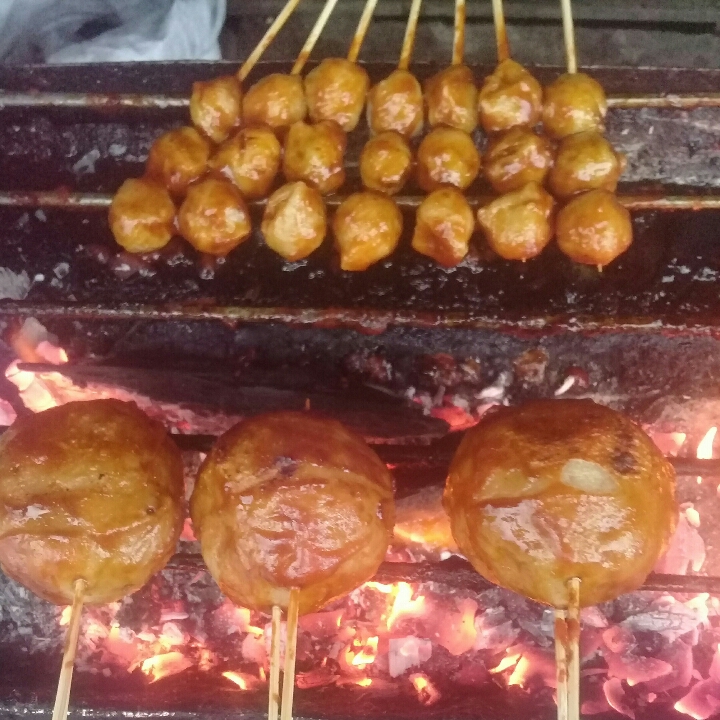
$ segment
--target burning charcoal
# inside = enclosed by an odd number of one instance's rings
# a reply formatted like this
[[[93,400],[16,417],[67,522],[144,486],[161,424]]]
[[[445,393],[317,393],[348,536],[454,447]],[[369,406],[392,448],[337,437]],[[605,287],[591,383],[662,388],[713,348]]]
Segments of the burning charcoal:
[[[594,715],[609,712],[611,709],[607,701],[606,695],[603,689],[603,684],[597,683],[590,683],[583,686],[581,710],[581,715]]]
[[[264,667],[267,661],[267,651],[263,638],[251,633],[249,633],[244,639],[241,646],[241,651],[243,659],[249,662],[257,663],[260,667]]]
[[[383,385],[391,382],[393,375],[393,368],[390,362],[380,353],[363,351],[350,354],[343,359],[343,364],[346,371],[352,376],[358,376],[365,380],[369,380],[378,384]]]
[[[298,673],[296,676],[296,686],[300,689],[307,689],[323,687],[333,684],[341,677],[330,670],[331,669],[320,667],[304,673]]]
[[[669,663],[655,658],[636,655],[631,653],[618,654],[606,651],[602,654],[607,663],[609,675],[620,680],[625,680],[630,687],[659,678],[671,673],[673,668]]]
[[[454,357],[445,353],[438,353],[433,355],[423,355],[418,358],[418,385],[426,389],[431,389],[440,387],[447,388],[455,387],[464,380],[463,371]]]
[[[394,678],[403,674],[410,668],[420,665],[430,659],[432,652],[432,643],[428,640],[421,639],[413,636],[398,638],[392,638],[389,643],[389,668],[390,676]]]
[[[663,676],[647,682],[646,687],[651,691],[658,693],[667,692],[679,687],[688,687],[692,679],[693,671],[693,656],[691,646],[682,640],[678,640],[660,651],[658,658],[672,665],[672,671]]]
[[[717,712],[720,708],[720,684],[713,680],[709,679],[700,682],[693,686],[689,693],[680,700],[676,702],[674,708],[680,712],[690,716],[696,720],[704,720]]]
[[[620,680],[616,678],[612,678],[605,682],[603,688],[609,705],[618,712],[634,720],[635,714],[633,710],[630,706]]]
[[[632,615],[622,622],[623,626],[637,632],[643,631],[661,633],[668,641],[673,642],[683,635],[694,630],[704,621],[706,614],[681,602],[668,601],[661,598],[653,603],[648,611]]]
[[[676,531],[670,542],[668,550],[655,567],[655,572],[686,575],[691,566],[693,572],[699,572],[704,564],[706,557],[705,543],[695,527],[690,524],[685,514],[681,514]]]
[[[474,656],[471,659],[464,663],[456,673],[450,678],[453,682],[461,686],[478,687],[488,682],[491,677],[484,664],[480,661],[478,657]]]
[[[336,611],[311,613],[300,617],[299,622],[299,629],[317,639],[323,639],[335,636],[343,618],[343,610],[334,610]]]
[[[458,598],[455,602],[456,608],[451,608],[445,611],[432,614],[440,621],[433,635],[437,643],[446,649],[452,656],[458,656],[474,648],[477,638],[477,629],[475,625],[475,616],[478,606],[474,600],[467,598],[462,599]]]
[[[632,650],[635,646],[635,639],[633,634],[628,628],[621,626],[613,626],[604,632],[602,637],[606,646],[611,653],[622,654]]]
[[[518,685],[526,689],[539,680],[541,686],[556,687],[556,668],[554,650],[526,647],[523,651],[507,682],[508,686]]]
[[[516,378],[525,384],[534,385],[538,385],[542,384],[545,378],[545,373],[549,359],[547,352],[542,348],[534,348],[526,351],[521,355],[515,359],[514,366]]]

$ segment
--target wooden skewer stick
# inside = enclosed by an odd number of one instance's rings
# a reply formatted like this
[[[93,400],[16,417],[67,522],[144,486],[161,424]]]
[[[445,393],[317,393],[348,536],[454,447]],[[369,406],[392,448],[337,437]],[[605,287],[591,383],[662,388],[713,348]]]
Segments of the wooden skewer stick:
[[[287,0],[286,4],[277,16],[255,48],[238,71],[237,76],[240,81],[244,81],[269,45],[273,42],[277,34],[289,18],[301,0]]]
[[[298,75],[304,67],[336,4],[339,0],[326,0],[326,4],[312,29],[291,71],[291,75]]]
[[[577,73],[577,61],[575,43],[574,26],[572,12],[571,0],[561,0],[562,16],[567,69],[568,73]]]
[[[567,616],[568,638],[567,652],[568,658],[568,714],[569,720],[580,720],[580,692],[579,688],[580,676],[580,662],[579,649],[580,627],[580,579],[576,577],[568,581],[568,587],[569,595]]]
[[[299,605],[299,590],[295,588],[290,591],[290,597],[287,612],[286,636],[281,713],[281,720],[292,720],[292,715],[295,680],[295,667],[297,643]]]
[[[568,680],[569,674],[567,652],[567,632],[568,628],[567,623],[566,611],[561,609],[555,609],[555,649],[556,659],[557,697],[557,716],[558,720],[569,720],[568,709]]]
[[[504,13],[502,0],[492,0],[493,15],[496,39],[498,63],[510,58],[510,52],[506,29]]]
[[[452,56],[452,65],[461,65],[464,59],[465,39],[466,13],[466,7],[465,0],[456,0],[455,8],[454,27],[453,49]]]
[[[74,596],[70,619],[66,636],[63,656],[52,720],[66,720],[69,706],[69,699],[75,659],[78,642],[79,632],[85,593],[87,585],[84,579],[78,579],[74,586]]]
[[[278,720],[280,695],[279,686],[280,666],[281,607],[273,606],[272,610],[271,633],[270,658],[269,689],[268,720]]]
[[[367,0],[362,14],[357,27],[350,47],[348,52],[347,59],[351,62],[356,62],[373,16],[378,0]]]
[[[422,0],[413,0],[411,6],[402,47],[398,67],[401,70],[407,70],[409,66],[414,46],[417,27],[421,8]]]

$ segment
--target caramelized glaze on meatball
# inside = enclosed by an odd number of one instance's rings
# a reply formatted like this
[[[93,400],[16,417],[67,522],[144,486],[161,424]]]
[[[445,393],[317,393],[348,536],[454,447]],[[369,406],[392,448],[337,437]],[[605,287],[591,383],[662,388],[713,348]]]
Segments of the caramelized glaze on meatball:
[[[538,123],[543,109],[542,102],[543,95],[542,88],[536,79],[520,64],[510,59],[506,59],[500,63],[492,74],[487,77],[478,95],[478,107],[480,123],[486,132],[491,133],[506,131],[514,127],[532,127]]]
[[[279,411],[247,420],[232,428],[220,438],[201,467],[190,503],[192,521],[206,564],[223,592],[234,602],[264,612],[274,606],[287,607],[291,588],[299,589],[299,614],[316,611],[332,600],[349,592],[374,576],[387,551],[394,522],[392,478],[384,464],[362,439],[335,421],[305,413]]]
[[[406,139],[398,133],[393,131],[388,131],[377,135],[369,139],[365,145],[361,154],[359,163],[360,173],[363,184],[366,188],[390,195],[396,194],[402,190],[411,174],[413,167],[412,151]]]
[[[537,601],[563,609],[568,603],[567,580],[581,578],[580,605],[592,606],[634,590],[642,584],[667,545],[677,520],[674,470],[643,430],[619,413],[588,400],[544,400],[494,412],[466,434],[451,464],[444,501],[458,546],[479,573],[491,581]]]
[[[632,224],[630,214],[619,202],[613,193],[603,190],[594,190],[575,197],[557,214],[557,239],[560,250],[576,262],[601,267],[611,262],[628,249],[632,242]]]
[[[86,580],[85,603],[100,604],[112,603],[139,589],[166,564],[175,549],[184,522],[184,486],[182,457],[161,423],[150,419],[133,404],[109,399],[70,403],[19,418],[0,439],[0,565],[6,574],[46,600],[58,604],[72,604],[76,579]]]
[[[231,132],[240,125],[242,112],[242,95],[239,81],[233,76],[225,76],[206,81],[202,81],[193,83],[190,105],[190,113],[193,124],[211,140],[216,143],[220,143],[227,139]]]
[[[605,93],[601,85],[591,77],[583,73],[563,74],[546,87],[544,96],[543,119],[544,128],[549,135],[557,139],[580,132],[589,131],[603,132],[607,106]]]
[[[551,143],[545,138],[526,128],[514,128],[506,133],[496,136],[490,140],[483,162],[484,175],[497,193],[505,193],[517,190],[531,182],[542,184],[553,163],[553,149]]]
[[[344,155],[347,143],[346,134],[335,121],[327,120],[311,125],[301,121],[291,126],[286,139],[283,163],[283,172],[288,181],[304,181],[324,194],[334,192],[345,182]]]
[[[430,257],[443,266],[452,267],[462,261],[469,249],[469,242],[475,227],[473,211],[462,193],[454,188],[441,188],[428,195],[418,207],[412,245],[417,252]]]
[[[422,89],[417,79],[409,71],[398,69],[371,89],[368,95],[367,110],[367,122],[372,133],[377,134],[388,131],[395,131],[408,138],[413,137],[421,133],[423,128],[423,98]]]
[[[452,128],[439,127],[434,129],[424,137],[418,149],[417,160],[417,182],[423,190],[430,192],[444,185],[450,185],[463,189],[469,187],[478,175],[481,164],[480,155],[470,135],[463,131]]]
[[[238,190],[229,181],[208,178],[190,187],[178,215],[178,221],[180,232],[198,251],[223,257],[251,235],[251,222],[247,206]]]
[[[390,255],[396,248],[399,242],[403,225],[402,214],[393,200],[379,193],[367,191],[350,195],[337,209],[333,221],[333,229],[336,243],[340,256],[340,264],[343,271],[361,271]]]
[[[324,60],[306,76],[304,83],[309,116],[314,121],[331,120],[337,122],[346,133],[355,130],[364,107],[370,83],[368,73],[358,64],[342,58],[329,58]]]
[[[173,195],[180,197],[184,195],[189,185],[204,175],[207,169],[210,152],[210,143],[191,127],[184,127],[168,132],[159,137],[151,147],[146,166],[146,171],[149,176],[163,183]]]
[[[477,106],[477,90],[472,72],[468,67],[460,65],[453,65],[441,71],[425,82],[425,97],[428,122],[432,127],[440,125],[453,127],[471,134],[477,126],[478,113]]]
[[[266,206],[261,227],[266,243],[270,248],[287,260],[293,262],[306,257],[321,245],[325,237],[327,229],[326,209],[319,191],[303,182],[295,182],[284,185],[271,195]]]
[[[285,128],[304,119],[307,113],[307,106],[302,79],[298,76],[282,74],[272,74],[261,79],[247,91],[243,99],[243,120],[245,125],[266,125],[274,129]]]
[[[539,254],[553,237],[551,218],[554,205],[553,199],[538,183],[530,183],[523,188],[504,195],[478,210],[477,217],[490,247],[500,256],[509,260],[527,260]]]
[[[116,242],[129,252],[136,253],[152,252],[165,246],[173,236],[176,210],[174,204],[167,190],[157,182],[145,178],[126,180],[113,197],[109,213],[109,224]]]

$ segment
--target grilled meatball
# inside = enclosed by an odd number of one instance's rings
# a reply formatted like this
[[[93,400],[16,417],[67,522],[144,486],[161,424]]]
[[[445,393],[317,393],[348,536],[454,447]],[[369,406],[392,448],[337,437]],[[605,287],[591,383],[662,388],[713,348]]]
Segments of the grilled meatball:
[[[223,76],[212,80],[193,83],[190,105],[190,113],[193,124],[211,140],[216,143],[220,143],[227,139],[231,132],[240,125],[242,110],[242,95],[240,85],[235,76]]]
[[[297,122],[291,126],[286,139],[283,163],[283,172],[288,181],[304,181],[325,195],[338,189],[345,182],[344,155],[347,143],[347,138],[345,133],[335,121],[327,120],[311,125],[304,122]]]
[[[271,195],[266,206],[261,227],[266,244],[285,259],[292,262],[305,258],[321,245],[325,237],[327,229],[326,209],[319,191],[303,182],[295,182],[284,185]]]
[[[282,74],[272,74],[261,79],[247,91],[243,99],[243,120],[245,125],[266,125],[274,129],[286,128],[296,122],[303,120],[307,113],[307,107],[302,79],[298,76]]]
[[[632,224],[630,214],[619,202],[613,193],[603,190],[594,190],[575,197],[557,214],[557,239],[560,250],[576,262],[601,267],[611,262],[628,249],[632,241]]]
[[[413,137],[421,133],[423,128],[423,98],[422,89],[417,79],[408,71],[398,69],[372,88],[368,94],[367,111],[367,123],[372,133],[377,134],[388,131],[395,131],[408,138]]]
[[[225,256],[250,236],[252,227],[248,209],[239,191],[229,181],[208,178],[190,187],[178,215],[178,221],[180,232],[198,251],[219,256]]]
[[[175,206],[167,190],[157,182],[144,178],[126,180],[114,196],[109,210],[109,224],[116,242],[129,252],[138,253],[152,252],[165,246],[174,234]]]
[[[506,59],[500,63],[492,74],[487,77],[478,95],[478,108],[480,123],[487,133],[506,131],[514,127],[532,127],[538,123],[542,112],[542,88],[536,79],[520,64],[510,59]]]
[[[408,143],[398,132],[388,131],[372,137],[365,145],[361,154],[359,163],[361,179],[366,188],[390,195],[396,194],[402,190],[412,171],[413,165],[412,152]]]
[[[603,132],[607,106],[605,93],[601,85],[588,75],[580,73],[562,75],[545,88],[543,115],[543,122],[546,132],[557,140],[573,134],[588,131]]]
[[[674,470],[643,430],[619,413],[588,400],[543,400],[495,412],[466,434],[450,467],[444,501],[458,546],[479,573],[491,581],[540,602],[563,609],[568,603],[567,581],[576,577],[581,579],[580,605],[592,606],[639,588],[668,544],[677,520]]]
[[[329,58],[324,60],[306,76],[304,84],[309,116],[314,121],[331,120],[337,122],[344,131],[349,132],[356,128],[364,106],[370,83],[368,74],[360,65],[343,58]]]
[[[443,266],[450,267],[457,265],[464,258],[468,251],[470,239],[475,227],[475,221],[472,209],[461,192],[454,188],[445,187],[434,191],[425,198],[418,208],[412,246],[417,252],[430,257]]]
[[[248,199],[258,199],[267,195],[277,175],[281,163],[282,147],[275,134],[267,127],[245,127],[220,146],[209,162],[210,168],[218,172],[233,182],[240,190],[243,196]]]
[[[477,90],[472,72],[467,66],[455,65],[441,71],[425,82],[425,97],[428,121],[431,126],[443,125],[456,128],[471,134],[477,126]]]
[[[394,524],[393,481],[386,467],[362,439],[336,421],[301,412],[269,413],[237,424],[220,438],[201,467],[190,503],[191,518],[207,567],[225,594],[235,603],[264,612],[274,606],[287,607],[291,588],[299,588],[299,613],[315,612],[328,602],[347,593],[372,577],[385,557]]]
[[[207,169],[210,152],[210,144],[193,127],[184,127],[168,132],[159,137],[151,146],[146,166],[146,171],[149,176],[163,183],[173,195],[180,197],[184,195],[189,185],[204,175]]]
[[[418,149],[417,160],[417,181],[421,188],[428,192],[432,191],[443,185],[450,185],[463,189],[469,187],[478,175],[481,164],[480,155],[470,135],[463,131],[452,128],[439,127],[432,130],[422,141]]]
[[[76,580],[86,581],[85,603],[98,604],[114,602],[142,587],[172,556],[183,525],[184,488],[182,458],[161,424],[149,418],[133,404],[110,399],[70,403],[31,415],[21,416],[0,439],[0,565],[5,573],[39,596],[55,604],[72,604]]]
[[[537,183],[530,183],[521,189],[504,195],[478,210],[477,217],[490,247],[504,259],[525,261],[539,254],[549,242],[552,237],[551,217],[554,204],[552,197]]]
[[[619,178],[626,164],[625,155],[615,152],[612,146],[602,135],[595,131],[586,131],[565,137],[559,146],[554,167],[549,174],[549,186],[554,195],[561,198],[566,198],[578,193],[594,189],[603,189],[614,192]]]
[[[379,193],[368,191],[352,194],[338,207],[333,220],[333,229],[337,248],[340,254],[340,262],[342,270],[351,271],[360,271],[390,255],[396,248],[399,242],[403,225],[402,214],[393,200]]]
[[[529,129],[517,127],[490,140],[483,162],[484,175],[497,193],[505,193],[517,190],[531,182],[542,184],[553,163],[553,148],[548,140]]]

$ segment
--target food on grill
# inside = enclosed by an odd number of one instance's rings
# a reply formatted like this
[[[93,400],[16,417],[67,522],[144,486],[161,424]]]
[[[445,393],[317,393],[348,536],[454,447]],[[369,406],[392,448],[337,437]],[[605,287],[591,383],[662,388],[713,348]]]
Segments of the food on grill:
[[[345,132],[350,132],[356,128],[365,103],[370,83],[368,73],[357,64],[342,58],[327,58],[307,75],[304,82],[309,118],[314,121],[331,120],[337,122]]]
[[[639,588],[667,545],[677,520],[674,470],[650,439],[638,426],[617,412],[587,400],[544,400],[494,412],[466,434],[450,467],[444,501],[459,548],[481,575],[496,583],[542,603],[561,608],[568,607],[567,581],[576,577],[581,580],[580,600],[583,606],[598,604]]]
[[[273,606],[287,607],[291,588],[299,589],[299,613],[314,612],[333,599],[344,595],[372,577],[385,556],[394,523],[392,479],[386,467],[362,439],[333,420],[298,412],[277,412],[246,420],[233,427],[219,439],[200,469],[190,506],[194,529],[200,541],[202,553],[213,577],[232,602],[265,612]]]
[[[604,90],[598,82],[584,73],[563,74],[544,89],[543,124],[547,133],[558,140],[572,134],[587,131],[594,131],[602,133],[604,129],[604,120],[607,110],[607,103]]]
[[[319,191],[300,181],[284,185],[271,195],[264,212],[261,228],[266,244],[285,259],[292,262],[305,258],[321,245],[327,232],[327,222],[325,205]]]
[[[133,178],[125,181],[114,195],[109,212],[109,225],[116,242],[129,252],[136,253],[152,252],[165,246],[173,236],[176,211],[174,203],[165,187],[154,181],[146,178],[138,179]]]
[[[478,96],[478,108],[480,124],[487,133],[502,132],[518,126],[531,127],[537,124],[540,119],[543,108],[542,102],[543,94],[542,88],[538,82],[523,66],[511,59],[506,59],[500,63],[492,74],[486,78]]]
[[[352,194],[338,207],[333,220],[333,228],[336,244],[340,254],[340,264],[343,271],[360,271],[390,255],[398,245],[403,225],[402,214],[393,200],[385,195],[370,191]]]
[[[114,602],[139,589],[166,564],[174,550],[183,525],[184,485],[181,455],[161,424],[149,418],[133,404],[108,399],[83,402],[73,402],[32,415],[21,416],[0,439],[0,565],[5,573],[39,596],[57,604],[72,604],[76,580],[86,581],[85,602],[95,604]]]
[[[538,255],[549,242],[553,235],[552,218],[554,203],[552,196],[536,183],[529,183],[521,189],[504,195],[478,210],[477,219],[491,248],[504,259],[525,261]]]
[[[548,140],[529,129],[518,127],[491,139],[482,163],[485,176],[495,191],[500,194],[518,190],[532,181],[541,185],[553,164],[553,148]]]
[[[620,203],[614,194],[605,190],[594,190],[575,197],[559,211],[557,218],[557,240],[560,250],[576,262],[601,267],[611,262],[628,249],[632,242],[632,224],[630,214]]]
[[[311,125],[302,121],[293,124],[287,133],[283,162],[283,171],[287,181],[303,181],[319,190],[321,194],[328,194],[338,189],[345,182],[344,155],[347,143],[346,134],[336,122],[331,120],[325,120]]]
[[[434,191],[426,197],[418,207],[412,245],[417,252],[432,258],[440,264],[449,267],[457,265],[468,253],[469,242],[475,227],[475,221],[472,209],[461,192],[453,187],[445,187]]]
[[[425,82],[425,97],[428,122],[432,127],[440,125],[453,127],[471,134],[477,126],[478,111],[477,106],[477,90],[472,71],[464,65],[453,65],[441,71]]]
[[[614,192],[620,176],[625,168],[626,160],[624,154],[616,153],[609,141],[596,131],[586,131],[565,137],[559,144],[554,166],[549,175],[549,186],[555,197],[566,198],[578,193],[594,189],[603,189]]]
[[[387,131],[370,138],[363,148],[359,163],[360,173],[363,184],[366,188],[390,195],[394,195],[403,189],[412,171],[413,165],[412,151],[406,139],[398,133],[393,131]]]
[[[190,113],[193,124],[215,143],[220,143],[227,139],[231,132],[240,125],[242,112],[242,95],[239,81],[233,76],[223,76],[208,81],[194,82],[190,102]]]
[[[267,127],[256,126],[243,128],[219,147],[209,162],[209,167],[233,182],[247,199],[258,199],[266,196],[273,185],[281,164],[282,148],[280,143],[273,131]]]
[[[218,256],[225,256],[251,235],[251,221],[247,206],[240,193],[230,181],[208,178],[189,187],[178,214],[178,222],[180,233],[200,252]]]
[[[420,134],[423,128],[423,116],[424,110],[422,89],[418,80],[407,70],[398,69],[374,86],[369,91],[367,101],[367,123],[372,133],[377,134],[391,130],[395,131],[408,138]]]
[[[294,123],[305,119],[307,112],[307,105],[302,80],[298,75],[272,74],[261,79],[248,90],[243,99],[243,124],[248,125],[266,125],[276,130],[288,127]]]
[[[189,185],[204,175],[207,169],[211,149],[209,142],[193,127],[183,127],[168,132],[159,137],[151,146],[146,166],[146,173],[151,177],[163,183],[173,195],[180,197],[184,195]]]
[[[478,175],[481,165],[480,155],[471,136],[464,131],[446,127],[439,127],[434,129],[423,138],[417,153],[417,181],[421,188],[430,192],[444,185],[450,185],[463,189],[469,187]]]

